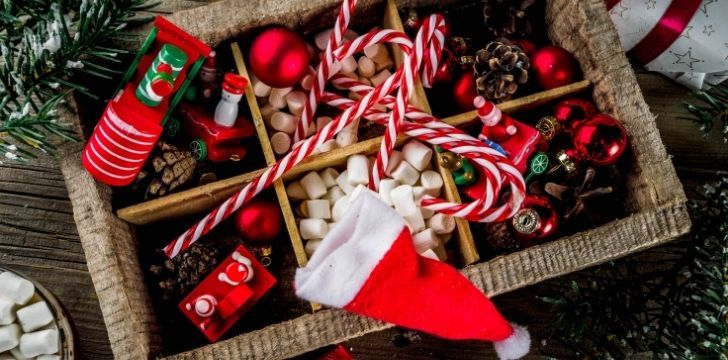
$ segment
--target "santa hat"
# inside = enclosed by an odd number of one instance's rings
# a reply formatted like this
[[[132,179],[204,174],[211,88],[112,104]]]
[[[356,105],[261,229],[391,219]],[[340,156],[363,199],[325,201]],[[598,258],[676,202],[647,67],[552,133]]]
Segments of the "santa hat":
[[[420,256],[415,251],[411,235],[402,217],[370,191],[366,189],[356,196],[346,214],[330,231],[316,250],[305,268],[298,269],[295,278],[296,295],[304,299],[337,308],[449,339],[459,340],[472,339],[493,341],[500,359],[517,359],[527,354],[530,346],[530,338],[526,329],[506,321],[486,296],[455,269],[445,263]]]

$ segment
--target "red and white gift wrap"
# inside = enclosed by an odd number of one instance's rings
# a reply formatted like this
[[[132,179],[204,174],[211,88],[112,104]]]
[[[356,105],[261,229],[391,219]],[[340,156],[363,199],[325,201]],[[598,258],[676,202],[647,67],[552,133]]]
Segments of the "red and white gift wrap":
[[[296,295],[304,299],[435,335],[444,338],[456,340],[480,340],[493,341],[500,359],[517,359],[528,354],[531,340],[526,329],[509,323],[482,292],[455,269],[445,263],[418,255],[415,250],[411,235],[400,215],[369,191],[362,191],[354,199],[347,213],[325,237],[305,267],[297,270],[295,278]]]
[[[699,89],[709,84],[719,83],[728,78],[728,23],[724,20],[728,11],[728,1],[706,0],[606,0],[606,4],[623,46],[628,55],[644,65],[648,70],[660,72],[684,85],[694,89]]]

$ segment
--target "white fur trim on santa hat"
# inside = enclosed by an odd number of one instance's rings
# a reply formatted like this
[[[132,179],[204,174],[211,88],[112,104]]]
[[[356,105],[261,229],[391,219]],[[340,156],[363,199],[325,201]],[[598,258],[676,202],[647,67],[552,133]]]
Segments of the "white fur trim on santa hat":
[[[494,342],[494,348],[500,360],[514,360],[519,359],[528,354],[531,342],[530,336],[526,328],[515,324],[511,324],[513,328],[513,334],[504,340]]]
[[[296,295],[304,299],[335,307],[342,308],[352,301],[369,277],[371,273],[393,244],[405,227],[405,223],[401,216],[369,190],[363,190],[355,198],[344,216],[325,237],[312,256],[306,267],[297,270],[295,278]]]

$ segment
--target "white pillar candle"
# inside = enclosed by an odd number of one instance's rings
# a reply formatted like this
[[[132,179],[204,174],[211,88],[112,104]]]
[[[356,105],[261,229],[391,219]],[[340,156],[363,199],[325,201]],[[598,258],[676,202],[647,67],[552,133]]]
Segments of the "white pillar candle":
[[[278,109],[284,109],[287,105],[285,97],[288,93],[292,91],[292,87],[287,87],[285,88],[274,88],[272,89],[268,98],[268,103]]]
[[[20,337],[22,333],[20,327],[16,324],[11,324],[4,326],[0,326],[0,352],[7,351],[18,346]]]
[[[359,57],[358,66],[358,72],[361,77],[368,79],[372,77],[375,73],[376,69],[375,64],[370,58],[366,56]]]
[[[417,253],[420,254],[428,250],[436,248],[439,244],[439,240],[436,235],[432,229],[427,229],[416,233],[413,237],[413,242]]]
[[[287,153],[290,149],[292,140],[290,136],[284,132],[280,131],[273,134],[270,139],[271,146],[273,150],[276,154],[281,155]]]
[[[405,160],[418,170],[421,171],[425,170],[429,163],[431,163],[433,152],[432,148],[416,140],[412,140],[403,146],[402,152]]]
[[[331,205],[329,200],[323,199],[317,199],[315,200],[308,200],[303,202],[307,209],[308,217],[318,219],[331,219]]]
[[[350,204],[349,198],[348,196],[344,196],[338,199],[332,208],[331,212],[332,214],[332,220],[335,222],[339,222],[349,208]]]
[[[340,187],[336,186],[329,188],[327,192],[324,196],[323,198],[329,200],[330,204],[335,204],[341,197],[345,196],[345,194],[341,189]]]
[[[317,199],[321,197],[327,193],[327,189],[323,181],[317,172],[310,172],[301,179],[301,184],[309,199]]]
[[[10,272],[4,272],[0,274],[0,296],[3,296],[12,300],[19,305],[25,305],[32,297],[34,295],[35,289],[34,285],[30,281],[20,277]]]
[[[349,194],[354,190],[354,186],[351,185],[348,180],[348,171],[344,170],[336,179],[336,183],[344,193],[348,195]]]
[[[389,206],[393,206],[391,195],[391,191],[399,185],[398,181],[393,179],[382,179],[379,184],[379,194],[383,201],[389,205]]]
[[[378,86],[391,76],[391,72],[387,69],[385,69],[372,76],[370,79],[371,82],[373,87],[377,87]]]
[[[12,300],[4,296],[0,296],[0,325],[6,325],[10,324],[14,322],[16,317],[15,314],[15,302]]]
[[[43,300],[22,308],[17,311],[17,317],[23,331],[27,333],[37,330],[53,321],[53,316],[47,304]]]
[[[347,161],[347,165],[348,181],[352,186],[361,185],[368,185],[369,181],[369,160],[365,155],[357,154],[348,157]]]
[[[402,153],[401,152],[397,150],[393,150],[390,156],[389,161],[385,170],[386,175],[391,177],[392,175],[391,176],[392,171],[394,171],[403,159]]]
[[[300,116],[307,101],[307,96],[305,92],[299,91],[293,91],[285,96],[287,106],[289,110],[293,115]]]
[[[306,240],[315,239],[319,239],[324,238],[328,230],[328,225],[325,220],[319,219],[302,219],[299,226],[300,233],[302,238]]]
[[[418,171],[411,165],[405,161],[401,161],[395,169],[391,172],[391,176],[402,184],[410,185],[411,186],[417,183],[419,179],[420,175]]]
[[[20,339],[20,350],[23,356],[31,358],[44,354],[53,354],[58,352],[59,348],[59,340],[58,331],[50,329],[48,330],[43,330],[22,335]]]
[[[289,183],[286,189],[287,194],[289,198],[296,200],[305,200],[309,198],[306,192],[299,181],[294,181]]]
[[[426,170],[421,173],[420,178],[420,183],[424,189],[425,193],[431,196],[435,197],[439,197],[441,193],[442,188],[444,184],[443,180],[441,176],[438,172],[431,170]]]
[[[432,229],[436,234],[447,234],[453,232],[456,226],[456,223],[454,218],[450,216],[439,213],[432,216],[427,222],[427,227]]]
[[[327,188],[330,188],[336,186],[336,179],[340,174],[336,169],[332,168],[327,168],[320,172],[320,175],[323,181]]]
[[[296,129],[298,118],[292,115],[282,111],[274,113],[271,117],[270,124],[273,129],[284,132],[288,134],[293,134]]]

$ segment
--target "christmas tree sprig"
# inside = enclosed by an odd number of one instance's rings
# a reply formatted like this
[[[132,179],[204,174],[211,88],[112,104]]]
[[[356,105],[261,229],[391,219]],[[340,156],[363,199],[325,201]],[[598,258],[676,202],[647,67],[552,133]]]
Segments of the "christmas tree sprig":
[[[689,206],[694,224],[692,233],[681,240],[636,256],[617,261],[552,282],[542,288],[545,294],[541,299],[554,307],[553,327],[554,331],[552,339],[584,358],[603,359],[626,359],[630,353],[647,353],[656,359],[728,359],[728,177],[704,186],[691,196]]]
[[[720,84],[711,86],[708,90],[701,90],[693,93],[693,95],[702,102],[700,104],[684,103],[683,107],[695,117],[691,119],[698,124],[702,132],[707,136],[716,124],[720,126],[724,142],[728,142],[728,86]]]
[[[41,153],[53,154],[57,140],[77,140],[70,129],[70,124],[60,123],[55,109],[63,103],[71,90],[96,98],[92,91],[75,80],[80,76],[110,79],[120,74],[121,61],[118,57],[128,51],[108,44],[134,40],[134,36],[126,32],[125,28],[150,20],[139,13],[156,5],[146,0],[69,0],[65,1],[41,0],[10,1],[2,0],[0,4],[0,109],[0,160],[24,161]]]

